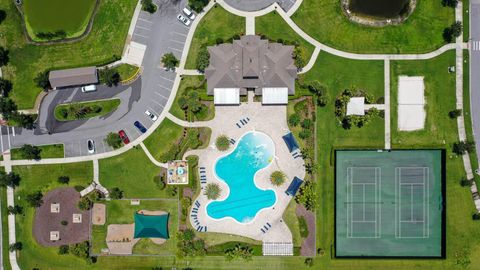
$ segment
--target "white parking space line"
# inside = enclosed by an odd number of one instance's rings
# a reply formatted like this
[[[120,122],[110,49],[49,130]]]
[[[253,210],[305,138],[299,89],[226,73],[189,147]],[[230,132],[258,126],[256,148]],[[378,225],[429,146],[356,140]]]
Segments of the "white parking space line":
[[[8,148],[10,149],[11,148],[10,133],[9,128],[7,125],[7,129],[8,141]]]
[[[143,27],[139,25],[137,25],[136,28],[137,28],[149,31],[152,29],[144,27]]]
[[[170,40],[175,43],[182,44],[182,45],[185,44],[185,41],[179,41],[172,39]]]
[[[184,50],[171,47],[168,47],[168,49],[178,51],[178,52],[182,52]]]
[[[154,23],[150,21],[140,17],[139,16],[138,20],[148,23],[152,24]]]
[[[162,106],[162,104],[153,99],[152,100],[153,102],[160,106]]]
[[[162,94],[158,92],[153,92],[156,94],[166,100],[168,100],[168,98],[163,95]]]
[[[136,131],[136,132],[138,136],[137,137],[141,136],[143,134],[136,128],[133,129]],[[142,123],[142,125],[143,125],[143,124]]]
[[[173,82],[175,81],[173,80],[162,76],[158,76],[161,78],[168,81]]]
[[[14,138],[16,135],[15,131],[15,127],[12,127],[12,134]]]
[[[175,31],[171,32],[174,34],[176,34],[184,37],[188,37],[186,36],[188,35],[180,33]]]
[[[160,84],[157,84],[158,86],[169,91],[170,93],[171,89],[171,88],[166,87]]]
[[[102,154],[104,152],[106,152],[106,149],[105,144],[103,139],[101,139],[102,144],[103,148]]]
[[[150,39],[148,38],[150,37],[139,34],[135,33],[132,35],[137,36],[139,36],[145,38],[146,39]]]
[[[0,137],[1,147],[2,153],[4,152],[3,141],[3,136],[2,132],[3,130],[3,126],[0,126]]]
[[[158,116],[159,114],[156,110],[149,106],[147,106],[148,109],[152,111]]]

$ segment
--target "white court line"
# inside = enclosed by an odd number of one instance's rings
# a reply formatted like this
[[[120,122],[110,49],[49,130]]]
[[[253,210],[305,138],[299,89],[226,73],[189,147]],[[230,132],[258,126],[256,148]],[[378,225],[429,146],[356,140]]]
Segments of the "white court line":
[[[166,100],[168,100],[168,98],[164,96],[157,92],[153,92],[156,94]]]
[[[150,21],[142,18],[140,17],[139,16],[138,20],[142,21],[152,24],[154,23]]]
[[[171,33],[179,35],[185,37],[187,37],[187,35],[185,34],[174,31],[172,32]]]
[[[146,36],[136,33],[132,34],[135,36],[139,36],[145,38],[146,39],[150,39],[148,38],[150,37]]]
[[[173,82],[175,81],[173,80],[162,76],[158,76],[161,78],[168,81]]]
[[[182,51],[184,50],[171,47],[168,47],[168,49],[173,50],[180,52],[184,52]]]

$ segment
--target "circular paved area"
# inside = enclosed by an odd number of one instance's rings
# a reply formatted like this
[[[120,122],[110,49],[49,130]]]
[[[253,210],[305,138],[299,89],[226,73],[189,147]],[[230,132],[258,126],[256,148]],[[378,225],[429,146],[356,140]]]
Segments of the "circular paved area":
[[[276,2],[287,12],[293,5],[296,1],[297,0],[225,0],[225,3],[236,9],[243,11],[257,11],[265,8],[271,5]]]
[[[49,191],[43,198],[43,203],[35,212],[35,217],[33,227],[33,233],[34,237],[39,244],[43,246],[55,246],[66,245],[74,243],[78,243],[89,239],[90,227],[90,211],[81,211],[77,208],[77,204],[80,198],[80,193],[73,188],[68,187],[66,188],[59,188]],[[50,231],[58,231],[60,234],[60,240],[56,241],[50,241]],[[51,213],[51,203],[60,203],[60,213]],[[72,215],[75,214],[82,214],[82,223],[72,223]],[[65,220],[69,223],[65,226],[61,224],[61,220]]]

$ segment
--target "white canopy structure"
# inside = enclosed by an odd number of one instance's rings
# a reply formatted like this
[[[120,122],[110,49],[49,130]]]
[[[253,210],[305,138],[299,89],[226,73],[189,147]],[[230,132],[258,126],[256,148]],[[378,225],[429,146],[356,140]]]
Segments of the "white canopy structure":
[[[214,104],[217,105],[236,105],[240,104],[240,89],[238,88],[214,88]]]
[[[347,110],[346,115],[358,115],[362,116],[365,115],[365,97],[351,97],[347,106]]]
[[[288,102],[288,88],[286,87],[277,87],[279,88],[273,87],[265,87],[263,88],[262,89],[262,104],[275,104],[279,105],[282,104],[287,104]]]

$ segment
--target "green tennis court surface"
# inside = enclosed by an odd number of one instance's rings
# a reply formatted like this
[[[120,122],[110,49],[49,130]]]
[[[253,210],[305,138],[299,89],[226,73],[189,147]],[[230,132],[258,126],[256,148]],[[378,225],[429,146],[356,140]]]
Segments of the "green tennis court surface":
[[[444,207],[442,188],[444,176],[442,172],[443,154],[442,150],[399,150],[390,152],[364,151],[336,151],[336,257],[443,257],[444,253],[443,213]]]

